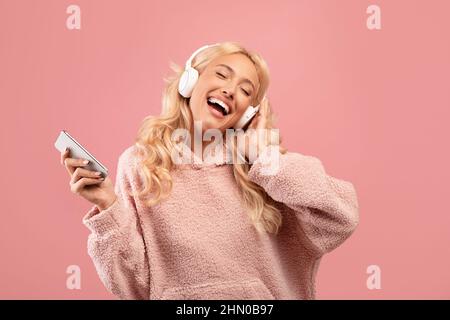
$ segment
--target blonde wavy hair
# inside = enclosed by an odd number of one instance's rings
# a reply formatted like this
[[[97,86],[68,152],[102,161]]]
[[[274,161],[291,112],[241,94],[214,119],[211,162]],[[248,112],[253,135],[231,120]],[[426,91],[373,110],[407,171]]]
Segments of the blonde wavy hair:
[[[174,131],[179,128],[191,130],[193,123],[192,115],[189,106],[189,100],[181,96],[178,91],[178,85],[183,69],[171,62],[171,68],[176,74],[164,79],[166,83],[162,98],[162,113],[158,116],[148,116],[143,120],[135,141],[142,159],[140,168],[144,174],[144,188],[136,195],[140,198],[146,197],[151,193],[155,196],[144,201],[146,205],[152,206],[162,201],[170,195],[173,183],[170,171],[175,167],[171,155],[175,145],[171,138]],[[240,164],[233,160],[233,172],[239,191],[252,222],[258,231],[277,234],[282,222],[282,216],[274,202],[262,187],[248,180],[249,163]],[[214,59],[220,56],[239,53],[249,58],[255,65],[259,79],[260,86],[256,96],[256,101],[261,101],[265,94],[269,84],[269,72],[266,62],[258,54],[250,52],[236,42],[225,42],[215,46],[210,47],[198,53],[192,62],[192,66],[201,74],[207,65]],[[273,128],[275,117],[269,106],[266,129]],[[235,160],[237,151],[236,143],[232,143],[232,153]],[[284,147],[282,153],[286,152]]]

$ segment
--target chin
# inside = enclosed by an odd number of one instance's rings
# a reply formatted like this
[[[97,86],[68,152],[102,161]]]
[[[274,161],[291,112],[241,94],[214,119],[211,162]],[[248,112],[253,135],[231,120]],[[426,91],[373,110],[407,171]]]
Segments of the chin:
[[[205,121],[203,124],[203,126],[204,130],[213,129],[220,129],[223,125],[223,124],[216,121]]]

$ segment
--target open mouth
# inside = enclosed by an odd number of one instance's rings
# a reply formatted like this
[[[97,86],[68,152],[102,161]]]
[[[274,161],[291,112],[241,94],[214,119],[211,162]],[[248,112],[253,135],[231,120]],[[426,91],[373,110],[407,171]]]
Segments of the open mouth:
[[[208,105],[210,106],[221,113],[224,116],[228,115],[230,113],[230,109],[228,105],[222,101],[216,98],[212,97],[208,97],[207,100]]]

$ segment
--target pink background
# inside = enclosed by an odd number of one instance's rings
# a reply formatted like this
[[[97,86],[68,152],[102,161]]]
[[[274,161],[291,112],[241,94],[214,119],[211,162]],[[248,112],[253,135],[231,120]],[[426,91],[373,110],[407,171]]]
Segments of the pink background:
[[[233,40],[261,53],[268,63],[272,74],[269,96],[279,117],[279,128],[288,149],[320,158],[329,174],[353,182],[358,192],[361,221],[359,228],[347,242],[323,258],[317,280],[317,299],[450,298],[450,213],[446,202],[450,195],[449,149],[450,89],[450,1],[421,1],[337,1],[120,1],[26,1],[0,0],[0,64],[1,148],[0,298],[76,299],[115,298],[104,289],[86,251],[88,231],[80,220],[92,205],[69,191],[69,175],[59,163],[59,154],[53,144],[60,130],[65,128],[108,166],[114,179],[118,156],[125,148],[132,144],[141,120],[148,114],[159,114],[164,76],[169,74],[169,60],[182,64],[195,49],[205,44]],[[381,6],[382,29],[370,31],[366,28],[367,8],[371,3]],[[81,290],[66,289],[66,268],[73,264],[81,267]],[[81,30],[66,29],[67,8],[72,3],[81,7]],[[373,264],[381,267],[381,290],[369,290],[366,285],[368,266]]]

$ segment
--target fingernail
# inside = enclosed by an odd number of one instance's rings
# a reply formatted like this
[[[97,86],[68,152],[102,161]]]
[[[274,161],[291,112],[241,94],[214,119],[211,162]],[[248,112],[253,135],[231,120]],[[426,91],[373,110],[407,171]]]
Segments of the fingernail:
[[[101,172],[95,172],[95,175],[100,176],[101,174]]]
[[[90,162],[88,160],[84,160],[83,163],[84,164],[88,164]]]

